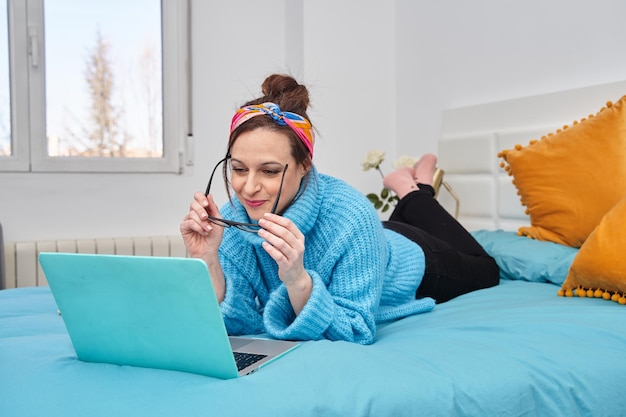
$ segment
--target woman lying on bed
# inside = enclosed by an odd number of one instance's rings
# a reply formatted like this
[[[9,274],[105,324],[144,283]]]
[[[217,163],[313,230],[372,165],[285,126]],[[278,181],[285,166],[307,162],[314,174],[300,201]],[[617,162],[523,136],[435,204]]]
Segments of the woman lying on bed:
[[[362,194],[341,180],[319,173],[313,164],[314,134],[307,112],[309,97],[307,88],[289,76],[271,75],[262,84],[263,96],[247,103],[236,112],[232,120],[226,156],[221,162],[224,180],[231,187],[236,197],[219,209],[210,194],[211,180],[205,193],[197,192],[180,227],[189,254],[207,262],[229,335],[267,333],[278,339],[309,340],[326,339],[371,344],[374,340],[377,322],[395,319],[432,310],[435,304],[471,291],[497,285],[499,273],[496,263],[473,238],[434,198],[435,191],[433,181],[437,159],[433,154],[424,155],[412,169],[404,168],[389,174],[383,182],[399,196],[400,200],[389,220],[381,223],[375,210]]]

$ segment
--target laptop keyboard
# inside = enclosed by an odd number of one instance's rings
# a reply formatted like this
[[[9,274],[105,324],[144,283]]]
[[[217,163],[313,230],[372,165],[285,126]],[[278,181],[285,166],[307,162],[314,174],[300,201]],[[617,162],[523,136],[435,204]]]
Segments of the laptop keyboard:
[[[240,352],[234,352],[233,351],[238,370],[240,371],[245,368],[259,361],[267,356],[262,354],[255,354]]]

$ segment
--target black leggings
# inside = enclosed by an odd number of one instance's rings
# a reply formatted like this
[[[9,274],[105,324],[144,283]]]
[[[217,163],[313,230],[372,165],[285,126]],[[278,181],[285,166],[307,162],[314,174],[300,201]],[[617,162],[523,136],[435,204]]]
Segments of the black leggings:
[[[499,269],[495,261],[482,247],[465,228],[458,223],[434,198],[434,190],[430,185],[418,184],[419,190],[410,193],[400,200],[390,217],[389,221],[383,222],[385,228],[396,231],[419,245],[424,251],[426,264],[424,276],[415,297],[433,297],[438,304],[469,292],[498,285],[499,279]]]

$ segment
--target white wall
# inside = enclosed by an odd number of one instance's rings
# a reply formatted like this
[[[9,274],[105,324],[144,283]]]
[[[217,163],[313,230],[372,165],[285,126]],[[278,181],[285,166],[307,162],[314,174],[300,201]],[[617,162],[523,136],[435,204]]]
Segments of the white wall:
[[[415,141],[430,149],[436,149],[434,143],[439,133],[442,109],[451,108],[616,81],[626,78],[626,54],[622,53],[624,41],[623,18],[626,14],[626,2],[622,0],[535,0],[525,1],[503,0],[481,0],[463,1],[457,0],[427,1],[397,0],[397,36],[398,146],[399,152],[410,153],[416,148]],[[616,100],[626,92],[619,92],[607,99]],[[585,115],[572,115],[573,121]]]
[[[354,0],[281,0],[225,2],[193,1],[193,78],[194,133],[196,140],[195,166],[183,175],[125,174],[0,174],[0,217],[7,241],[61,238],[175,234],[194,190],[204,189],[212,165],[223,156],[230,118],[234,109],[243,102],[258,95],[262,79],[272,72],[290,72],[310,87],[313,107],[311,116],[319,131],[315,160],[321,171],[342,177],[364,192],[380,189],[380,181],[374,172],[362,173],[360,163],[368,150],[377,148],[388,151],[390,162],[400,155],[436,151],[442,109],[625,79],[626,57],[623,53],[623,18],[626,14],[626,4],[623,0],[571,1],[435,0],[358,1]]]
[[[339,176],[354,185],[361,184],[361,188],[379,191],[382,186],[379,176],[373,172],[362,173],[361,164],[367,151],[374,148],[384,149],[395,154],[395,122],[396,102],[395,79],[396,65],[395,32],[395,9],[392,2],[349,0],[320,0],[307,2],[304,8],[305,82],[310,85],[313,96],[313,111],[311,116],[320,133],[316,146],[316,163],[320,171]]]

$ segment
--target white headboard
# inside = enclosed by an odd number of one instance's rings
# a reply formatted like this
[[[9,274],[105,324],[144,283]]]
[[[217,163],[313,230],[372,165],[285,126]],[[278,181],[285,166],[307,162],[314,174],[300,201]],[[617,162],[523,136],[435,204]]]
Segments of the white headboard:
[[[539,139],[544,135],[589,115],[597,113],[608,101],[616,101],[626,94],[626,81],[611,83],[504,101],[447,110],[443,112],[442,135],[439,142],[439,165],[445,172],[445,180],[451,185],[460,200],[459,220],[468,230],[487,229],[517,230],[519,226],[530,225],[511,179],[501,167],[497,153],[504,149],[510,149],[517,144],[526,145],[533,139]],[[442,188],[439,200],[450,212],[454,213],[454,199]]]

